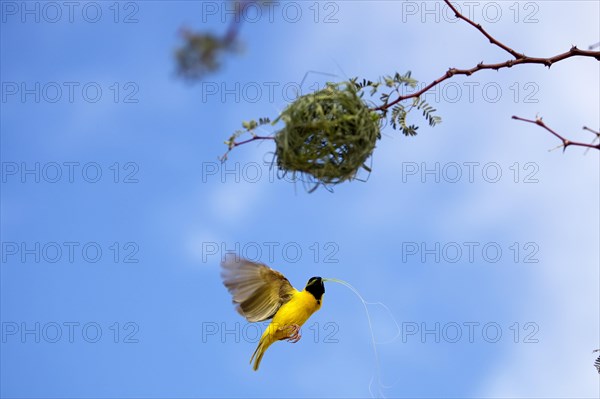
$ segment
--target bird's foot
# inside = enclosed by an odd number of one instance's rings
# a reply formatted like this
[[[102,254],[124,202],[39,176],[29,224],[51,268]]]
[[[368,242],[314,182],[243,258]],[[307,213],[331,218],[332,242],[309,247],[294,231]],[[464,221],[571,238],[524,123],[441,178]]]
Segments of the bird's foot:
[[[291,329],[291,332],[287,339],[288,342],[293,343],[297,343],[301,338],[300,330],[300,326],[296,324],[294,324],[288,327]]]

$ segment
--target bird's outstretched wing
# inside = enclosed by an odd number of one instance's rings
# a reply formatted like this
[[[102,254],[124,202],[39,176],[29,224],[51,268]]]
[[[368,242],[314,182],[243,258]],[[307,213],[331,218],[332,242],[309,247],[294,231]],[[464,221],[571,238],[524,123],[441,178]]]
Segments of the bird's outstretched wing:
[[[234,304],[236,304],[237,311],[250,322],[257,322],[272,318],[280,307],[289,300],[292,296],[297,291],[281,273],[263,264],[252,262],[232,254],[227,256],[221,264],[222,268],[221,276],[224,284],[232,295]]]

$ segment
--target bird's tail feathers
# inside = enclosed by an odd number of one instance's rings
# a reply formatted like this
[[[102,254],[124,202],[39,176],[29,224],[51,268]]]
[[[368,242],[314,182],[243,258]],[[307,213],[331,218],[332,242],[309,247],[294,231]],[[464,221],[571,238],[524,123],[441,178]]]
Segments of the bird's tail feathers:
[[[250,360],[250,363],[252,363],[254,359],[253,369],[254,371],[258,370],[260,363],[264,354],[268,348],[273,342],[269,335],[263,335],[260,340],[259,343]]]

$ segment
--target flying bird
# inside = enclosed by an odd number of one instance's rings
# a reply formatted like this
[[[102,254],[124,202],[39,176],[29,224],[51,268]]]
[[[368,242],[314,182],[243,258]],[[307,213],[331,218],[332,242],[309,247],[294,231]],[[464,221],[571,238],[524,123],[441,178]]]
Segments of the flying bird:
[[[261,337],[259,343],[250,360],[255,371],[258,369],[265,352],[274,342],[285,339],[294,344],[301,339],[300,329],[313,313],[320,309],[325,288],[322,277],[311,277],[302,292],[294,288],[283,274],[263,264],[252,262],[234,255],[230,255],[221,263],[223,283],[232,295],[237,311],[250,322],[258,322],[273,319]]]

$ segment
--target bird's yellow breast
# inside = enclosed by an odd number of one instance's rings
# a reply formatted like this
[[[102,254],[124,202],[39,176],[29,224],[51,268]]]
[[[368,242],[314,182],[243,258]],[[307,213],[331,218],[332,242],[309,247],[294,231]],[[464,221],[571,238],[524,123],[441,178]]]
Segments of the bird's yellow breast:
[[[273,318],[268,330],[270,334],[274,334],[279,339],[286,338],[285,334],[286,332],[285,327],[295,325],[302,326],[314,312],[320,309],[321,305],[321,301],[317,301],[315,297],[310,293],[304,290],[294,293],[291,299],[279,309]],[[282,335],[282,337],[278,337],[278,335]]]

